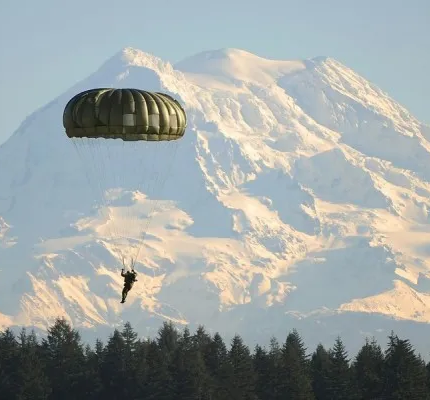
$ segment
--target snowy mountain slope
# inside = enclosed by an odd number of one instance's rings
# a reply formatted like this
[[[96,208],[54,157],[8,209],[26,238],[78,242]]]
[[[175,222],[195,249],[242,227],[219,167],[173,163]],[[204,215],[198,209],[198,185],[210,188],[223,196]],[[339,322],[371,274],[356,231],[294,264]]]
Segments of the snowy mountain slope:
[[[0,227],[1,253],[0,308],[2,325],[33,325],[43,329],[58,315],[65,315],[78,327],[93,330],[127,321],[149,333],[165,318],[184,324],[201,324],[229,335],[246,328],[250,341],[265,333],[283,335],[287,329],[304,327],[304,337],[314,338],[315,325],[321,329],[318,339],[330,340],[340,332],[348,332],[347,342],[366,331],[383,337],[392,329],[415,330],[423,350],[428,346],[430,271],[429,258],[430,131],[393,100],[351,70],[328,57],[302,61],[269,61],[241,50],[227,49],[198,54],[173,66],[138,50],[126,48],[109,60],[91,76],[30,116],[0,149]],[[160,146],[153,158],[139,160],[133,150],[115,142],[96,158],[83,146],[74,146],[62,129],[62,112],[69,97],[90,87],[136,87],[167,92],[180,99],[189,115],[189,128],[183,140],[171,146]],[[129,258],[138,255],[139,280],[125,305],[119,305],[121,257]],[[142,180],[149,186],[157,165],[167,164],[172,161],[163,190],[156,202]],[[117,166],[122,163],[122,170],[140,173],[119,175]],[[156,203],[156,208],[148,226],[148,216]],[[146,234],[143,246],[137,240]],[[96,189],[102,176],[104,186]]]

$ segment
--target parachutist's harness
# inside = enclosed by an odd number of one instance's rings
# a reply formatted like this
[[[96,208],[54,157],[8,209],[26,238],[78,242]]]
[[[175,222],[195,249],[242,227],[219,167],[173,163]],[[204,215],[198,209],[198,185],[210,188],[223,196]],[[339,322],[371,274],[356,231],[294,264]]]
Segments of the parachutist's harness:
[[[125,274],[123,269],[121,274],[125,279],[125,281],[124,286],[128,286],[128,287],[130,290],[136,280],[136,273],[133,268],[130,273],[130,271],[127,271]]]

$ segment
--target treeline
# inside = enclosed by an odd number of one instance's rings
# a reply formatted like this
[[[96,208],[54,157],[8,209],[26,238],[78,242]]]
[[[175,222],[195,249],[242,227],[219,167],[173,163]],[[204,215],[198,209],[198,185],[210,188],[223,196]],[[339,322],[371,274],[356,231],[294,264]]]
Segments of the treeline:
[[[24,328],[17,337],[8,329],[0,333],[0,399],[39,400],[45,399],[74,400],[101,399],[155,400],[186,399],[218,400],[339,399],[343,400],[402,399],[430,399],[430,363],[426,365],[409,341],[390,334],[385,352],[375,340],[367,340],[354,358],[350,359],[340,337],[335,341],[332,348],[327,349],[320,345],[309,355],[297,330],[290,332],[283,343],[272,337],[267,349],[258,345],[251,352],[238,334],[227,346],[220,334],[210,335],[200,326],[193,334],[186,328],[179,332],[172,324],[164,323],[156,338],[141,340],[128,322],[121,330],[115,330],[105,345],[98,339],[93,347],[83,344],[79,332],[75,330],[63,319],[58,319],[48,330],[46,337],[38,340],[34,332],[28,333]]]

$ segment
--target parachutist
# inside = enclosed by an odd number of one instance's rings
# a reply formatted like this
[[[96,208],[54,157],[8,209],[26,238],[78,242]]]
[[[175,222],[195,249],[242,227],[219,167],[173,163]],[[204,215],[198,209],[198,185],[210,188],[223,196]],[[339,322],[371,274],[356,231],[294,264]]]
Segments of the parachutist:
[[[158,197],[155,191],[160,190],[168,176],[170,165],[175,157],[177,146],[169,144],[182,139],[187,127],[187,115],[184,108],[179,102],[167,93],[151,92],[135,88],[93,88],[79,93],[72,97],[65,106],[63,113],[63,124],[67,137],[70,138],[85,166],[92,167],[96,179],[89,185],[100,188],[100,199],[108,211],[115,205],[111,202],[118,197],[106,196],[115,181],[115,188],[121,179],[136,185],[140,182],[142,173],[149,171],[155,171],[151,174],[146,174],[148,180],[144,183],[145,193],[149,198]],[[131,264],[131,272],[123,273],[126,268],[123,260],[123,269],[121,275],[125,280],[121,304],[124,302],[135,281],[134,259]],[[118,151],[117,140],[123,141],[122,150]],[[140,235],[146,235],[146,231],[139,230],[139,247],[141,245]],[[128,231],[130,235],[138,230],[134,227]],[[147,192],[148,184],[155,192]],[[149,162],[145,168],[140,165],[145,161]],[[140,222],[140,218],[133,218],[133,223]],[[166,166],[164,172],[160,171],[160,166]],[[114,227],[110,234],[118,233]],[[86,161],[84,152],[91,158]],[[136,248],[136,253],[138,256],[140,248]],[[86,177],[92,176],[91,171]],[[128,243],[125,249],[130,249]],[[147,222],[143,222],[146,227],[147,230]],[[127,165],[131,158],[131,164]],[[155,151],[160,148],[164,150]]]
[[[137,274],[133,269],[124,273],[124,267],[121,271],[121,276],[124,277],[124,287],[122,293],[122,299],[121,303],[124,303],[128,293],[130,291],[134,284],[137,280],[136,278]]]

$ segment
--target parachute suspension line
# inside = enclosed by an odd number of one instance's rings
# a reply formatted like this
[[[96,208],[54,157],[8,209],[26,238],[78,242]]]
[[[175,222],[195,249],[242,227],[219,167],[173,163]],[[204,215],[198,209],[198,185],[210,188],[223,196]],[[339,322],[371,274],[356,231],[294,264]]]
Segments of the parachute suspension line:
[[[85,166],[85,159],[83,154],[82,149],[80,144],[78,144],[80,139],[78,139],[72,138],[72,142],[75,148],[77,154],[81,161],[81,164],[85,174],[87,181],[89,188],[90,186],[90,191],[92,192],[94,200],[98,197],[99,197],[94,185],[92,184],[89,172],[87,168]]]
[[[108,186],[106,176],[106,165],[101,148],[101,144],[99,139],[95,138],[85,138],[88,143],[88,148],[91,154],[93,161],[91,164],[94,165],[94,169],[96,170],[96,176],[100,177],[102,178],[96,179],[97,183],[100,190],[100,199],[103,205],[101,215],[106,221],[105,228],[107,232],[107,236],[114,237],[116,233],[114,224],[111,223],[111,219],[110,212],[111,214],[110,205],[107,199],[106,194]],[[101,159],[99,164],[97,160]]]
[[[173,151],[170,164],[168,169],[162,180],[161,187],[164,188],[164,185],[170,175],[177,153],[178,149],[181,144],[181,141],[175,141],[175,143],[172,143]],[[152,218],[147,218],[146,224],[145,228],[143,232],[143,236],[138,247],[137,252],[133,260],[137,260],[140,254],[141,248],[143,247],[150,224],[152,222]],[[156,207],[161,199],[161,193],[159,193],[158,199],[154,201],[154,203],[150,213],[153,213]],[[154,278],[155,278],[154,270],[153,272]]]
[[[107,154],[107,158],[109,161],[109,165],[113,167],[111,174],[112,176],[114,188],[118,190],[129,190],[130,185],[129,178],[128,179],[130,173],[136,173],[140,168],[132,167],[129,160],[135,160],[132,153],[133,147],[132,142],[128,143],[122,140],[113,143],[112,146],[106,146]],[[117,212],[117,217],[115,220],[115,225],[119,238],[127,239],[127,226],[133,214],[133,210],[132,207],[121,207],[121,210]]]
[[[157,198],[149,199],[151,206],[148,213],[147,212],[146,225],[144,222],[144,227],[141,232],[142,234],[142,239],[139,239],[139,242],[137,246],[136,253],[134,257],[135,261],[139,257],[140,251],[143,245],[148,229],[153,217],[155,209],[158,204],[160,200],[161,193],[158,193],[158,194]],[[155,177],[153,180],[153,185],[156,186],[159,181],[159,174],[155,173]],[[172,164],[173,163],[173,159],[171,159]]]
[[[131,172],[138,176],[140,168],[136,168],[136,164],[133,169],[132,167],[127,165],[127,161],[131,160],[136,161],[133,153],[134,147],[131,143],[135,143],[133,142],[127,143],[123,141],[119,141],[113,142],[109,140],[112,146],[105,146],[107,160],[109,160],[109,165],[114,166],[111,175],[113,187],[118,190],[122,189],[127,190],[129,187],[128,177]],[[129,239],[126,235],[127,226],[130,226],[133,213],[132,207],[121,207],[121,210],[117,212],[117,216],[114,223],[116,230],[116,237],[124,239],[126,241]],[[120,245],[118,251],[125,258]],[[119,178],[122,176],[124,178],[121,182]],[[123,157],[116,157],[122,154]]]
[[[133,145],[133,149],[136,154],[136,159],[139,160],[138,170],[137,174],[136,189],[143,194],[148,198],[152,197],[154,192],[151,186],[151,180],[154,175],[155,163],[157,159],[158,143],[153,143],[146,141],[141,141],[143,142],[138,142]],[[140,230],[140,222],[139,224],[140,217],[136,217],[137,222],[135,228]],[[150,151],[151,147],[154,148]]]
[[[106,152],[105,160],[107,165],[105,169],[106,180],[107,178],[113,182],[108,187],[114,191],[110,194],[111,198],[111,204],[115,198],[115,190],[118,195],[120,190],[124,189],[125,183],[120,181],[121,174],[117,173],[120,172],[123,164],[123,160],[120,161],[115,158],[115,151],[121,144],[118,140],[114,139],[115,140],[109,140],[110,144],[106,143],[106,146],[101,147],[101,150]],[[124,238],[124,233],[121,228],[124,224],[121,213],[116,211],[116,218],[112,222],[114,229],[115,234],[117,238]],[[115,207],[112,207],[112,212],[115,212]]]
[[[84,166],[85,171],[89,181],[89,185],[92,191],[95,196],[94,200],[99,201],[98,212],[100,217],[106,220],[105,228],[108,237],[114,237],[114,227],[109,222],[110,218],[109,211],[109,205],[106,198],[105,191],[103,186],[106,186],[105,171],[105,165],[103,162],[103,157],[99,157],[98,154],[102,154],[100,150],[98,151],[100,147],[100,139],[94,138],[87,138],[86,137],[73,140],[73,141]],[[99,164],[98,159],[101,158],[102,165]]]
[[[157,189],[164,186],[170,172],[178,147],[187,127],[187,116],[183,107],[169,94],[148,92],[140,89],[93,88],[77,94],[66,104],[63,114],[63,123],[67,136],[72,139],[84,166],[91,189],[100,192],[95,199],[98,203],[98,218],[105,218],[102,234],[123,238],[123,241],[112,241],[119,262],[122,258],[124,267],[128,256],[135,251],[138,255],[145,239],[156,208],[161,199]],[[128,196],[133,194],[132,205],[119,201],[124,195]],[[132,248],[127,250],[128,254],[118,251],[119,246],[127,243]],[[135,226],[130,230],[131,220],[136,220],[139,226],[143,220],[144,231]],[[167,167],[166,175],[157,172],[160,167]],[[137,195],[137,191],[146,194],[142,202]],[[133,269],[138,257],[131,257],[131,265]],[[166,157],[171,148],[175,151],[173,157]],[[171,137],[165,137],[166,127]],[[156,121],[152,120],[152,115],[158,115]],[[139,187],[133,192],[137,182]],[[97,176],[92,178],[91,171]],[[167,150],[163,147],[168,143]],[[143,139],[158,139],[153,141]]]
[[[144,141],[130,142],[107,140],[103,143],[99,140],[89,139],[95,146],[87,146],[95,160],[94,167],[99,170],[97,183],[100,189],[100,196],[106,212],[110,211],[112,202],[107,193],[108,188],[128,186],[127,179],[121,183],[117,176],[128,177],[131,172],[137,180],[137,185],[132,185],[145,194],[150,207],[144,222],[140,223],[140,218],[133,217],[134,210],[130,207],[124,207],[122,211],[127,219],[117,219],[108,221],[107,229],[110,236],[114,238],[123,238],[127,240],[132,239],[124,232],[137,220],[136,228],[144,238],[151,223],[159,202],[158,195],[169,175],[180,141],[170,142],[152,142]],[[157,172],[162,148],[173,149],[173,155],[169,150],[167,161],[167,169],[164,174]],[[143,240],[139,238],[134,246],[136,255],[131,257],[131,264],[134,265],[143,245]],[[116,150],[120,151],[125,148],[130,149],[128,153],[124,151],[118,154],[123,156],[116,160]],[[116,250],[121,256],[125,256],[121,246],[115,246]],[[135,162],[133,166],[126,162],[131,160]],[[113,181],[108,182],[109,176]],[[124,173],[118,174],[122,169]]]
[[[156,142],[152,143],[144,141],[141,146],[146,150],[153,147],[153,151],[141,151],[145,155],[140,158],[141,166],[139,169],[141,179],[138,180],[137,185],[138,190],[145,195],[146,201],[153,202],[153,197],[157,195],[156,191],[157,177],[156,169],[157,167],[157,163],[160,159],[159,154],[159,148],[164,144],[161,142]],[[131,264],[134,266],[137,260],[138,251],[141,244],[139,238],[135,246],[136,250],[136,254],[131,257]],[[140,223],[141,218],[137,216],[137,225],[138,235],[142,234],[143,223]],[[151,218],[150,213],[147,213],[147,219]],[[134,149],[139,150],[139,143]],[[149,153],[147,158],[145,153]],[[173,160],[169,160],[170,163]]]
[[[108,158],[110,165],[114,166],[113,169],[112,174],[114,178],[114,185],[117,190],[128,190],[129,186],[128,174],[132,171],[131,165],[127,165],[133,157],[130,157],[127,153],[128,148],[126,146],[126,142],[122,140],[115,142],[115,146],[111,146],[107,147]],[[121,207],[121,209],[116,220],[116,228],[117,228],[119,237],[126,239],[127,225],[132,213],[131,207]],[[120,157],[122,153],[124,157]]]
[[[100,140],[96,139],[94,141],[94,148],[93,148],[95,156],[95,165],[98,164],[96,160],[100,159],[99,172],[97,175],[102,177],[99,181],[100,186],[104,186],[102,189],[102,198],[104,201],[104,206],[106,210],[106,228],[108,232],[108,235],[112,238],[118,235],[117,229],[114,221],[111,217],[111,193],[109,193],[109,190],[112,186],[111,182],[109,182],[109,178],[114,180],[114,184],[116,183],[114,174],[108,172],[107,170],[110,166],[106,159],[104,148],[109,148],[110,144],[110,140],[106,140],[106,142],[102,144]]]
[[[103,174],[104,178],[108,184],[106,188],[106,193],[109,193],[109,201],[108,201],[110,212],[115,213],[116,218],[110,220],[113,232],[112,239],[114,240],[115,250],[123,257],[125,257],[120,244],[117,240],[126,239],[125,231],[127,221],[124,221],[122,213],[123,211],[128,209],[127,207],[116,210],[112,205],[113,201],[121,194],[121,190],[126,188],[127,182],[120,178],[125,176],[120,173],[124,168],[125,161],[129,159],[126,153],[121,153],[121,148],[124,148],[124,141],[117,139],[110,139],[99,143],[99,147],[98,149],[102,155],[102,159],[104,164],[103,169]]]
[[[121,141],[120,145],[116,146],[115,148],[109,149],[114,153],[113,156],[110,154],[108,159],[113,159],[115,163],[118,159],[121,159],[120,155],[125,153],[125,156],[121,162],[116,163],[116,168],[122,172],[118,175],[121,177],[125,177],[123,179],[122,185],[125,190],[129,185],[128,173],[132,172],[131,171],[131,165],[126,164],[125,160],[126,161],[134,159],[134,154],[128,155],[127,152],[128,148],[125,141]],[[125,221],[123,213],[119,222],[119,227],[121,236],[125,238],[127,232],[126,225],[130,219],[132,214],[132,210],[128,207],[122,210],[126,215]],[[131,154],[134,146],[130,146],[130,152]]]
[[[80,157],[86,152],[87,160],[83,161],[85,172],[88,178],[91,189],[102,205],[99,209],[99,213],[107,222],[105,228],[107,235],[113,239],[121,237],[127,239],[126,231],[128,226],[133,220],[137,220],[141,234],[146,237],[147,231],[160,200],[152,196],[158,197],[160,190],[169,176],[180,141],[166,143],[162,142],[152,143],[146,141],[132,142],[117,141],[113,146],[113,140],[103,141],[99,139],[89,138],[84,138],[73,141]],[[135,187],[145,193],[150,204],[150,208],[145,221],[139,222],[140,218],[132,218],[133,212],[132,207],[124,207],[123,211],[128,219],[119,221],[118,219],[110,220],[108,211],[111,211],[112,199],[109,195],[108,189],[114,187],[128,186],[128,182],[121,182],[117,176],[128,176],[127,172],[131,172],[138,181]],[[165,149],[173,149],[173,154],[169,151],[166,165],[170,167],[163,173],[157,173],[161,152],[161,146]],[[135,246],[136,257],[132,257],[131,262],[134,266],[144,240],[138,240]],[[125,256],[120,246],[115,246],[120,256]],[[127,160],[134,160],[133,168],[127,165]],[[120,151],[126,147],[134,153],[127,153]],[[123,155],[117,160],[115,159],[117,155]],[[145,150],[152,149],[145,154]],[[122,147],[117,148],[120,142]],[[124,173],[120,174],[122,169]]]
[[[130,262],[130,265],[128,266],[126,262],[125,256],[122,254],[121,253],[121,257],[122,265],[124,270],[128,271],[129,268],[130,267],[131,270],[134,270],[134,263],[132,262]]]
[[[157,186],[159,179],[159,175],[156,171],[157,167],[158,169],[161,152],[160,148],[164,148],[164,142],[152,142],[143,141],[143,143],[138,144],[133,148],[140,151],[139,147],[143,147],[148,150],[152,148],[154,149],[148,152],[148,156],[147,158],[144,150],[139,152],[145,156],[138,158],[142,165],[146,160],[148,165],[139,168],[139,174],[140,178],[137,183],[137,187],[139,191],[145,194],[147,201],[153,204],[154,200],[152,198],[158,195],[159,189]],[[143,218],[137,217],[136,229],[139,231],[140,236],[142,233],[143,223],[138,222]],[[139,251],[139,247],[142,245],[140,239],[137,239],[135,247],[137,255]],[[132,259],[132,264],[135,265],[136,261],[136,254]],[[146,221],[152,217],[151,211],[147,215]],[[172,157],[168,157],[169,164],[173,162]],[[143,182],[147,183],[144,186]]]
[[[98,159],[101,158],[103,163],[103,158],[99,156],[98,145],[99,147],[99,140],[90,138],[85,138],[84,143],[88,149],[90,153],[92,161],[90,164],[94,166],[95,174],[95,183],[98,187],[100,192],[99,200],[101,203],[102,207],[99,207],[99,213],[102,218],[106,220],[105,227],[108,236],[112,236],[112,228],[109,223],[110,217],[110,212],[108,204],[106,197],[106,181],[104,178],[104,164],[98,164]],[[101,176],[101,178],[96,178]]]
[[[80,158],[87,177],[88,183],[94,196],[94,199],[96,202],[98,197],[105,203],[102,195],[102,191],[99,184],[97,185],[95,183],[91,177],[92,168],[91,166],[92,162],[89,163],[85,156],[85,148],[86,148],[84,140],[82,138],[71,141],[75,144],[74,145],[76,150]],[[97,190],[97,186],[99,187],[99,193]]]
[[[79,147],[75,138],[71,138],[73,139],[71,140],[75,148],[77,154],[81,161],[81,164],[83,168],[88,184],[95,197],[97,197],[97,194],[95,190],[94,191],[94,187],[91,183],[91,181],[87,168],[85,168],[85,163]]]
[[[108,147],[108,157],[110,165],[114,165],[115,172],[120,171],[120,174],[113,173],[115,176],[115,187],[117,188],[121,187],[124,189],[128,186],[127,183],[128,183],[126,178],[121,183],[119,177],[126,177],[127,168],[126,169],[125,160],[129,159],[127,154],[124,161],[120,162],[119,161],[120,157],[118,156],[121,154],[126,154],[125,142],[121,140],[117,146]],[[125,238],[126,234],[126,230],[124,218],[123,213],[125,209],[121,209],[122,212],[117,220],[117,226],[119,233],[122,238]],[[125,211],[127,214],[128,207],[126,207]]]

